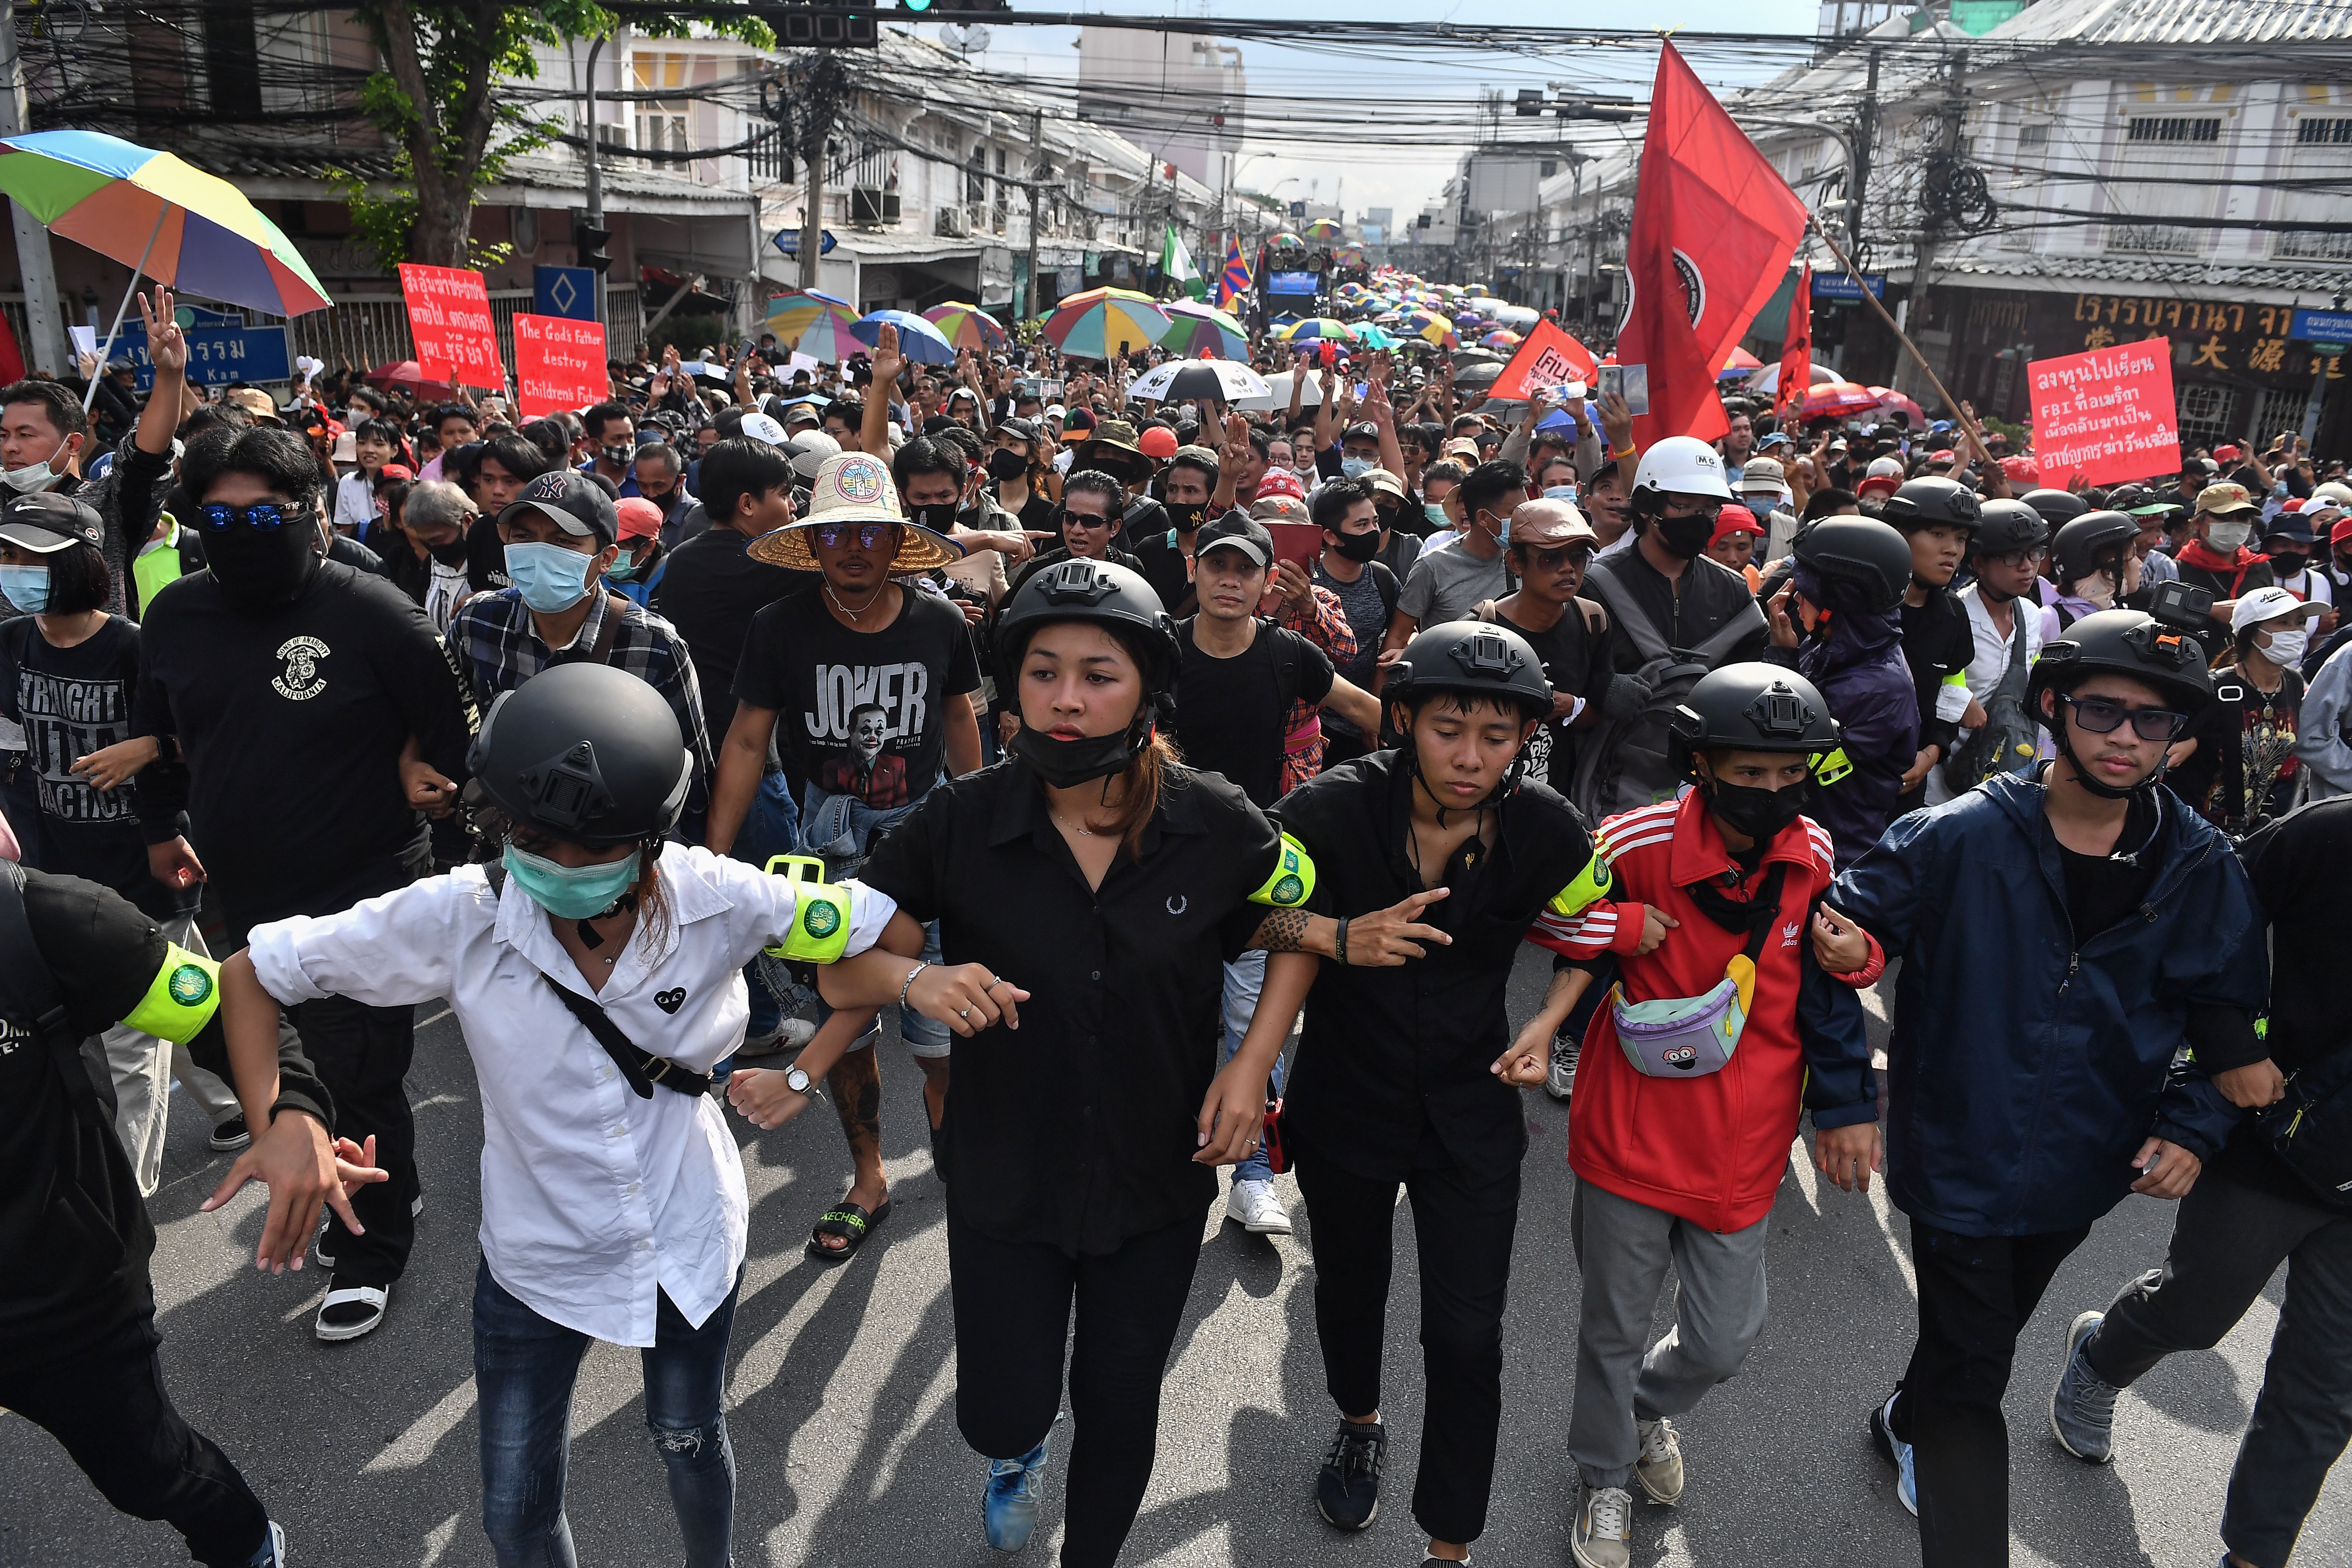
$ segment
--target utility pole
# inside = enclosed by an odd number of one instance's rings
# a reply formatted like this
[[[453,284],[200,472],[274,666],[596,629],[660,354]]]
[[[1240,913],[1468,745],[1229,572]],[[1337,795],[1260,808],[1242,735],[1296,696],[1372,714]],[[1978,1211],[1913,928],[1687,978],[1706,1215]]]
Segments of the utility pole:
[[[1908,329],[1921,329],[1936,247],[1942,228],[1942,218],[1931,215],[1923,184],[1921,236],[1915,246],[1913,277],[1905,314],[1897,325]],[[1966,109],[1965,88],[1967,58],[1964,51],[1954,54],[1948,79],[1947,105],[1939,142],[1940,150],[1956,161],[1959,152]]]
[[[1882,50],[1874,47],[1868,51],[1867,79],[1857,127],[1847,203],[1847,235],[1849,247],[1858,264],[1868,268],[1868,256],[1864,236],[1866,190],[1878,128],[1878,89]]]
[[[22,347],[26,369],[65,374],[75,368],[60,313],[48,231],[21,203],[11,202],[13,223],[26,301],[28,340]],[[21,57],[12,0],[0,0],[0,46],[7,48],[5,80],[0,80],[0,134],[14,135],[26,132],[27,119]]]
[[[599,126],[597,64],[607,38],[600,36],[593,40],[586,63],[586,160],[584,222],[587,234],[576,237],[577,261],[594,268],[593,314],[598,322],[608,323],[606,271],[609,258],[599,267],[593,255],[604,252],[609,240],[604,211],[601,174],[601,137]]]
[[[2328,358],[2315,354],[2313,387],[2307,400],[2300,432],[2303,447],[2308,452],[2316,436],[2322,414],[2326,389]],[[2346,295],[2340,289],[2334,294],[2333,310],[2339,311],[2344,310]]]
[[[1031,174],[1028,189],[1028,226],[1025,290],[1015,318],[1034,317],[1042,312],[1039,281],[1039,234],[1041,189],[1047,167],[1042,139],[1042,108],[1033,108],[1030,122]]]
[[[843,85],[844,70],[832,49],[817,49],[809,68],[804,97],[807,119],[803,127],[801,151],[805,163],[804,212],[798,247],[802,289],[816,289],[820,277],[823,208],[829,140]]]

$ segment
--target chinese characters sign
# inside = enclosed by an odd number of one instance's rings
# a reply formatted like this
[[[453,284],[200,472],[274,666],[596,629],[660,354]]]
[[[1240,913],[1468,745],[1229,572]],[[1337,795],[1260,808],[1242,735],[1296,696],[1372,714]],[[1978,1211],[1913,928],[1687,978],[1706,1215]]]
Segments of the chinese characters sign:
[[[2284,385],[2305,382],[2325,366],[2332,380],[2342,374],[2334,355],[2317,355],[2296,329],[2299,312],[2290,307],[2172,298],[2083,293],[2074,297],[2070,312],[2062,302],[2055,306],[2056,321],[2040,317],[2028,341],[2047,343],[2078,341],[2086,351],[2162,336],[2173,338],[2174,364],[2188,371],[2260,378],[2264,384]]]
[[[576,411],[606,399],[610,395],[604,325],[598,321],[518,313],[514,320],[519,407],[525,419],[560,411]]]
[[[2177,472],[2179,462],[2170,342],[2158,337],[2032,363],[2028,366],[2033,416],[2033,447],[2040,470],[2053,483],[2063,483],[2078,471],[2093,485]]]
[[[478,387],[503,387],[505,375],[483,275],[478,271],[402,263],[399,272],[421,370],[427,378]]]

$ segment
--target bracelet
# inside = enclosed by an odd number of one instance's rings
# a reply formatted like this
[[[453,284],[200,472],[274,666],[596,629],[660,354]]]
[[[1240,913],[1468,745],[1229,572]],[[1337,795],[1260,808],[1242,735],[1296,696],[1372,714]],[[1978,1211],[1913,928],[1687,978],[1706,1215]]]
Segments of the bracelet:
[[[919,963],[908,973],[903,981],[898,1000],[899,1005],[903,1010],[908,1005],[908,991],[914,979],[925,969],[930,966],[927,960]]]
[[[1339,917],[1338,921],[1335,945],[1335,960],[1342,965],[1348,964],[1348,932],[1349,921],[1348,917]]]
[[[1610,454],[1611,459],[1618,459],[1635,455],[1636,448],[1632,444],[1622,449],[1612,448]]]

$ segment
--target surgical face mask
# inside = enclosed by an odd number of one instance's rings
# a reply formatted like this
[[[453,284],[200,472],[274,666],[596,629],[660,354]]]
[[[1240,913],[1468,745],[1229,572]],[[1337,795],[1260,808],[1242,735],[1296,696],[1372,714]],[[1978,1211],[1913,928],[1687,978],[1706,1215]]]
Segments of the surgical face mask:
[[[2208,523],[2207,540],[2210,548],[2222,554],[2232,555],[2248,542],[2252,526],[2249,521],[2215,519]]]
[[[0,482],[15,493],[28,493],[51,489],[66,476],[63,472],[53,468],[49,461],[46,461],[13,470],[0,470]]]
[[[1454,525],[1445,511],[1443,503],[1438,501],[1425,501],[1423,509],[1426,519],[1433,527],[1450,530]]]
[[[628,445],[611,445],[600,447],[600,455],[604,461],[613,466],[625,468],[632,462],[635,455],[635,447]]]
[[[1377,466],[1377,460],[1359,456],[1343,454],[1341,460],[1342,476],[1350,479],[1358,479]]]
[[[1482,522],[1491,522],[1494,527],[1494,536],[1497,544],[1504,547],[1508,547],[1510,535],[1510,518],[1507,515],[1497,518],[1494,513],[1483,511],[1477,514]]]
[[[1711,777],[1707,782],[1710,810],[1723,825],[1759,844],[1768,843],[1797,820],[1809,802],[1810,782],[1775,791],[1753,786],[1731,784]]]
[[[610,909],[636,881],[642,851],[635,851],[619,860],[572,868],[528,852],[509,842],[501,858],[513,880],[530,898],[552,916],[577,921],[592,919]]]
[[[1356,534],[1339,533],[1333,549],[1344,559],[1360,563],[1372,560],[1378,552],[1380,546],[1379,530],[1375,529]]]
[[[1579,499],[1578,488],[1572,484],[1549,486],[1544,489],[1541,493],[1544,498],[1565,500],[1573,503]]]
[[[2284,667],[2300,667],[2307,647],[2308,634],[2304,628],[2271,632],[2269,644],[2260,649],[2263,656],[2274,664]]]
[[[507,544],[503,552],[509,579],[530,608],[546,614],[561,613],[578,605],[587,595],[588,570],[593,557],[563,546],[536,542]]]
[[[0,565],[0,595],[24,613],[36,616],[46,612],[49,601],[50,579],[48,567],[45,564],[32,565]]]

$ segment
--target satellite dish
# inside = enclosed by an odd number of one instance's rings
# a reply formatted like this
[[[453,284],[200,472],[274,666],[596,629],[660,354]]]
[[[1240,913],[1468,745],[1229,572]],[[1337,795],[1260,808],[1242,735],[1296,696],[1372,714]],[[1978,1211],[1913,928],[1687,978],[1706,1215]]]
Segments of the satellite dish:
[[[966,47],[969,52],[986,52],[993,39],[992,30],[985,26],[972,26],[967,29],[968,41]]]
[[[959,23],[948,23],[941,27],[941,41],[950,48],[960,54],[985,52],[992,41],[992,36],[990,29],[984,26],[974,26]]]

